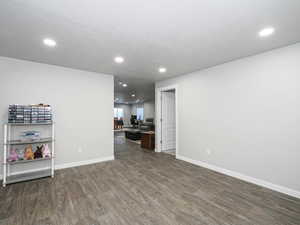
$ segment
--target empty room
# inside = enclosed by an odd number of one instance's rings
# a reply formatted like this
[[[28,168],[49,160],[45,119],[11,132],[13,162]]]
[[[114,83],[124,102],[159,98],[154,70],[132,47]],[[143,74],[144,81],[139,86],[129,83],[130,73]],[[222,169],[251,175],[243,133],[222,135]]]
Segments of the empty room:
[[[188,0],[184,1],[164,0],[141,1],[107,0],[0,0],[0,216],[0,225],[300,225],[300,0]]]

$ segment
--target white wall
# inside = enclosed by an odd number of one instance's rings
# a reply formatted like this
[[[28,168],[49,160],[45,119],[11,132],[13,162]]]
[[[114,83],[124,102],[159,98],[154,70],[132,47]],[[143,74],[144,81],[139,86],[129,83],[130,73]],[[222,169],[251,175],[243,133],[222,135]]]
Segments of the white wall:
[[[130,125],[131,109],[131,105],[124,104],[120,104],[116,103],[114,105],[115,108],[122,108],[124,113],[124,117],[123,119],[124,125]]]
[[[147,101],[149,102],[144,102],[144,119],[151,118],[155,118],[155,102],[153,101]]]
[[[229,170],[287,188],[300,191],[300,85],[300,44],[297,44],[262,54],[235,61],[180,77],[156,83],[156,88],[168,86],[174,84],[178,84],[178,107],[179,155],[191,160],[198,161]]]
[[[36,63],[8,58],[0,57],[0,117],[2,124],[7,122],[8,104],[21,104],[44,103],[50,104],[53,109],[56,126],[56,166],[61,167],[72,165],[89,160],[95,161],[105,159],[113,158],[113,76],[77,70],[70,69],[62,67]],[[0,132],[0,137],[3,137],[3,130],[1,127]],[[2,146],[4,138],[0,138],[0,145]],[[81,152],[77,151],[81,148]]]

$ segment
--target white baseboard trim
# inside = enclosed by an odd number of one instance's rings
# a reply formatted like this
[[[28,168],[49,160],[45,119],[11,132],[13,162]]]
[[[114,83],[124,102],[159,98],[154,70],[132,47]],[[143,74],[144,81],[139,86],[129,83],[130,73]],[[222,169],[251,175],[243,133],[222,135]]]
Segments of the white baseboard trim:
[[[98,163],[108,161],[114,160],[114,156],[110,156],[108,157],[98,158],[94,159],[81,161],[75,162],[67,163],[56,165],[55,166],[55,170],[58,170],[68,168],[81,166],[86,165]]]
[[[114,160],[114,156],[110,156],[108,157],[98,158],[94,159],[81,161],[68,163],[61,164],[55,165],[55,170],[65,169],[68,168],[75,167],[92,164],[108,161]],[[20,171],[11,173],[11,175],[17,175],[25,173],[36,172],[44,170],[49,169],[49,167],[44,167],[42,168],[32,169],[24,171]],[[3,175],[1,173],[0,178],[1,181],[3,179]]]
[[[275,191],[279,192],[298,198],[300,198],[300,191],[295,190],[282,186],[275,184],[259,179],[255,178],[236,172],[229,170],[213,165],[200,161],[191,159],[184,156],[178,155],[176,155],[176,159],[182,160],[190,163],[196,165],[224,174],[229,176],[255,184]]]

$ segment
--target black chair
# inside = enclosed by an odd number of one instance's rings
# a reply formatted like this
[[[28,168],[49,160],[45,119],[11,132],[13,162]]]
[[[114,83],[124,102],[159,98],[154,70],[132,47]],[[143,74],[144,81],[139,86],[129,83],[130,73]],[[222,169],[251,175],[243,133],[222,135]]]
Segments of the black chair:
[[[135,128],[138,126],[138,122],[137,117],[136,115],[131,115],[130,121],[131,125]]]

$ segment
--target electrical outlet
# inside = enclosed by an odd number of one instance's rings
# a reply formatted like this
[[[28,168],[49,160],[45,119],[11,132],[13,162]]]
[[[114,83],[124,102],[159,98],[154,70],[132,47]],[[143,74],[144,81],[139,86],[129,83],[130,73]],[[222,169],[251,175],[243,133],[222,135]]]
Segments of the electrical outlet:
[[[212,154],[211,153],[211,149],[207,148],[206,149],[207,156],[208,155]]]

